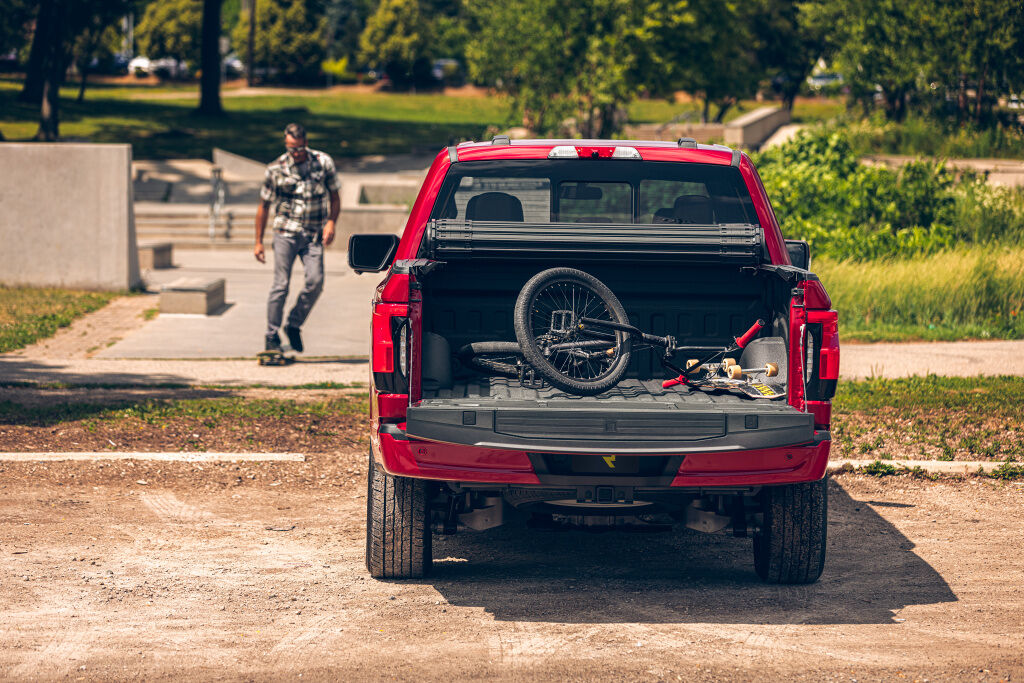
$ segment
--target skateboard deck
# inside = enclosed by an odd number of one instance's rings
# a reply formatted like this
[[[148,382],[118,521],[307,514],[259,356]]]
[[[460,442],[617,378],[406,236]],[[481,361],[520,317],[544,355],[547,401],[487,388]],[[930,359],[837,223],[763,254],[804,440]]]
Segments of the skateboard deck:
[[[258,364],[262,366],[264,365],[275,366],[287,365],[295,362],[295,356],[286,355],[283,351],[272,351],[259,352],[257,355]]]
[[[722,377],[714,377],[702,381],[698,381],[693,388],[708,391],[714,390],[738,393],[756,399],[778,399],[785,398],[785,394],[774,387],[758,380],[750,380],[730,379]]]

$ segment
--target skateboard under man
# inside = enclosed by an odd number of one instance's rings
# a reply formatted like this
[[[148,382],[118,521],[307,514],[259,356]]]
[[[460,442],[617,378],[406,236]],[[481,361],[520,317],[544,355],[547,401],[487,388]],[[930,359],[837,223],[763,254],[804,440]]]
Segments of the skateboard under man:
[[[282,366],[294,363],[296,359],[294,355],[287,355],[281,350],[268,350],[257,353],[258,364],[262,366]]]

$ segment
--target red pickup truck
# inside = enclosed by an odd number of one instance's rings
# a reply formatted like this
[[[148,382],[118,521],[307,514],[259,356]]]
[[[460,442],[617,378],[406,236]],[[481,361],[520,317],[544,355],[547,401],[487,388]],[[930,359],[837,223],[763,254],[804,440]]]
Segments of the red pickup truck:
[[[795,584],[817,581],[825,560],[830,413],[840,364],[836,313],[819,279],[809,269],[808,244],[784,238],[757,172],[747,155],[720,145],[618,140],[515,140],[500,135],[489,142],[460,143],[437,154],[418,195],[403,235],[354,235],[349,242],[349,263],[356,272],[387,272],[372,301],[371,412],[366,564],[373,577],[418,578],[431,570],[431,535],[482,530],[513,520],[540,527],[687,528],[752,538],[755,571],[766,582]],[[517,306],[530,282],[543,272],[570,273],[578,281],[599,281],[620,314],[594,341],[573,342],[568,362],[604,361],[614,376],[592,391],[577,391],[537,365],[545,362],[536,352],[514,356],[521,345],[537,349],[522,310],[540,310],[535,297]],[[566,304],[548,315],[547,348],[555,330],[572,336],[595,321]],[[669,358],[676,352],[696,356],[713,349],[724,350],[700,368],[706,380],[688,381]],[[473,349],[504,349],[507,363],[474,363]],[[730,365],[747,393],[729,389]],[[749,371],[765,396],[750,394]],[[722,360],[727,348],[739,357]]]

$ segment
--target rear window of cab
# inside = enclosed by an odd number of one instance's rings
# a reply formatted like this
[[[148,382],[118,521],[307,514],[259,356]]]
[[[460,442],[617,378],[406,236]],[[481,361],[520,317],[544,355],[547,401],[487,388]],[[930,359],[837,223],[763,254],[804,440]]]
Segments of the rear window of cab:
[[[657,162],[610,159],[593,160],[564,159],[560,160],[516,160],[460,162],[450,168],[433,207],[431,219],[542,223],[612,223],[717,225],[738,223],[758,225],[758,219],[745,184],[737,168],[712,164]]]

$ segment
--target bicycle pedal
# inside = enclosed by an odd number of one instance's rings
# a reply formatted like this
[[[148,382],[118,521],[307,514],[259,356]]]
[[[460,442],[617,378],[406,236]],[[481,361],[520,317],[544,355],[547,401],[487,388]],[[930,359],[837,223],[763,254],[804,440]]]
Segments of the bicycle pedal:
[[[519,370],[519,381],[522,387],[537,390],[543,389],[545,384],[543,378],[537,377],[533,368],[524,368],[520,365]]]

